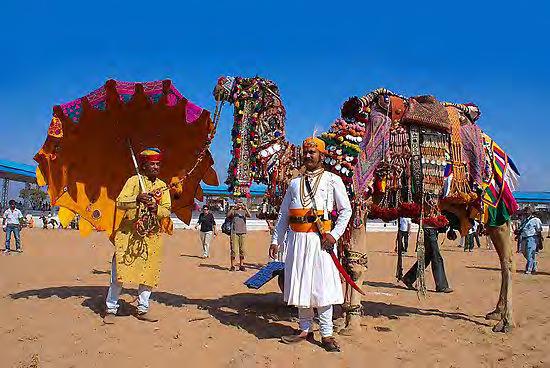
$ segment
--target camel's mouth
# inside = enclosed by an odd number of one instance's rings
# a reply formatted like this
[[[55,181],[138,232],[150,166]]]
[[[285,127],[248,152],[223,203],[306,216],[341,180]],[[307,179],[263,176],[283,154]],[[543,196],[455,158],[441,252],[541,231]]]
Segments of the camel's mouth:
[[[368,115],[363,102],[359,97],[355,96],[348,99],[342,106],[341,111],[341,115],[344,120],[349,123],[363,123],[367,121]]]

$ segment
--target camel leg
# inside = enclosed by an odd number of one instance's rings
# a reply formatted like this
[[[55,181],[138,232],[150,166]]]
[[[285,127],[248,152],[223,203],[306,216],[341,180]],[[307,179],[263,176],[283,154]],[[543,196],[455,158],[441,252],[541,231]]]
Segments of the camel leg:
[[[493,328],[493,332],[502,332],[507,333],[515,326],[513,318],[512,293],[512,275],[515,270],[513,258],[512,243],[509,233],[509,222],[501,226],[489,228],[489,234],[493,242],[499,256],[501,267],[501,276],[502,280],[500,297],[495,312],[500,311],[500,317],[499,322]]]
[[[397,244],[397,257],[396,276],[397,280],[400,281],[403,279],[403,260],[402,247],[402,243],[396,240]]]
[[[352,252],[352,256],[347,261],[349,274],[359,287],[361,287],[366,276],[366,258],[363,258],[366,252],[366,228],[363,224],[359,229],[353,229],[350,244],[347,245]],[[342,335],[351,336],[361,331],[362,295],[355,290],[350,285],[346,285],[344,310],[345,314],[345,327],[339,333]],[[366,222],[366,214],[364,219]]]
[[[350,308],[352,295],[352,290],[353,290],[346,282],[344,290],[344,299],[343,310],[345,314]]]
[[[504,254],[502,254],[503,248],[495,246],[495,249],[498,255],[500,263],[501,269],[501,284],[499,298],[496,306],[494,310],[486,315],[485,318],[488,320],[494,320],[498,321],[501,320],[505,307],[506,289],[506,285],[505,278],[502,274],[503,266]]]
[[[349,304],[345,308],[345,326],[339,333],[342,335],[350,336],[359,332],[361,328],[360,323],[361,323],[362,307],[361,303],[362,299],[362,295],[351,287],[352,286],[347,285],[347,295],[349,292]],[[362,284],[366,275],[364,266],[356,264],[352,265],[352,277],[358,286]]]

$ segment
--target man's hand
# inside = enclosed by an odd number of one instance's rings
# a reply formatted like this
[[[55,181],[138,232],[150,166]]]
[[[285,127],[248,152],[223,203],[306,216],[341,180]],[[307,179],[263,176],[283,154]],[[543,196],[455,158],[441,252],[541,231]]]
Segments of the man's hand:
[[[277,244],[271,244],[269,250],[269,257],[274,260],[277,259],[277,258],[279,247]]]
[[[153,213],[157,213],[158,207],[158,205],[156,201],[153,200],[147,204],[147,209],[148,207],[149,212]]]
[[[322,249],[327,250],[333,250],[334,245],[336,242],[335,238],[329,233],[324,233],[323,236],[321,243],[321,245]]]
[[[137,202],[142,203],[146,205],[150,204],[152,201],[152,197],[150,193],[139,193],[136,198]]]

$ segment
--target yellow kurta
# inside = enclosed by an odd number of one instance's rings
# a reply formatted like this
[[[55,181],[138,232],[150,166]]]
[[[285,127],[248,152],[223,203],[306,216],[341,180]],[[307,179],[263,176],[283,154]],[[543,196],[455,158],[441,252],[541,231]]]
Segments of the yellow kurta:
[[[141,284],[153,287],[158,285],[162,252],[162,243],[160,233],[145,237],[141,237],[135,232],[134,225],[138,214],[136,198],[140,191],[138,175],[134,175],[128,179],[117,199],[116,203],[117,207],[126,211],[119,227],[116,231],[114,238],[116,261],[116,274],[118,282]],[[162,195],[158,208],[157,214],[159,221],[170,216],[171,210],[171,201],[169,191],[165,190]],[[142,176],[146,193],[166,186],[165,182],[157,178],[153,183],[147,177]]]

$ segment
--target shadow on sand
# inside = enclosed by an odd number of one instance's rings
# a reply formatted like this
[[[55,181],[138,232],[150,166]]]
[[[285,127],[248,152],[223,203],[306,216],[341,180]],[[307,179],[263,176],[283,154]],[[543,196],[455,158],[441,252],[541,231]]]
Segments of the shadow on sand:
[[[216,264],[212,264],[202,263],[198,265],[200,266],[199,267],[205,268],[209,268],[217,270],[220,270],[228,272],[230,268],[229,266],[221,266]],[[264,265],[258,264],[248,263],[244,262],[243,264],[246,269],[253,269],[257,270],[261,269]]]
[[[206,311],[214,318],[224,325],[236,327],[244,330],[260,339],[270,339],[293,333],[294,329],[288,326],[288,322],[296,322],[297,313],[296,308],[287,306],[283,303],[281,294],[277,293],[258,294],[252,293],[241,293],[222,297],[218,299],[191,299],[181,295],[160,291],[154,291],[150,298],[157,303],[172,307],[180,307],[193,306]],[[57,297],[63,299],[76,297],[84,299],[81,304],[100,316],[104,311],[104,301],[108,288],[104,286],[61,286],[32,290],[28,290],[10,294],[11,298],[15,300],[36,297],[42,299]],[[483,326],[491,326],[488,324],[479,322],[462,313],[446,312],[435,309],[423,309],[380,302],[363,301],[364,315],[374,317],[385,317],[392,319],[417,315],[422,316],[434,316],[447,319],[460,320]],[[135,314],[135,307],[121,299],[121,313],[126,315]],[[137,291],[133,289],[124,289],[131,295],[137,295]]]
[[[97,275],[109,275],[112,273],[108,270],[101,270],[93,269],[91,272],[92,274]]]
[[[396,289],[409,290],[404,286],[402,285],[389,282],[366,281],[365,281],[364,281],[362,285],[379,288],[377,287],[388,288]]]
[[[152,293],[151,300],[167,306],[178,307],[195,306],[199,309],[205,310],[222,324],[239,328],[244,330],[260,339],[278,338],[283,335],[293,334],[294,329],[279,322],[295,322],[297,313],[295,308],[286,306],[283,302],[281,294],[277,293],[260,294],[244,293],[226,296],[216,299],[190,299],[184,296],[167,292],[160,291]],[[104,312],[104,302],[108,288],[104,286],[60,286],[19,292],[9,295],[13,299],[25,299],[36,297],[43,299],[55,297],[63,299],[75,297],[85,298],[81,305],[101,316]],[[120,311],[122,315],[130,315],[135,313],[135,307],[120,299]],[[138,292],[134,289],[124,289],[128,294],[136,296]]]
[[[501,269],[497,267],[477,266],[466,266],[466,268],[473,269],[483,270],[496,271],[500,272],[502,270]],[[546,272],[537,271],[537,272],[530,276],[534,276],[536,277],[538,275],[550,276],[550,273]],[[516,269],[516,273],[519,274],[524,274],[524,271],[522,270]]]
[[[389,319],[398,319],[401,317],[406,317],[414,315],[423,316],[434,316],[447,319],[466,321],[481,326],[490,327],[491,325],[486,323],[477,321],[473,319],[468,315],[463,313],[450,312],[446,312],[435,309],[421,309],[414,307],[393,304],[389,304],[382,302],[378,302],[362,301],[363,309],[363,315],[370,316],[374,318],[385,317]]]

